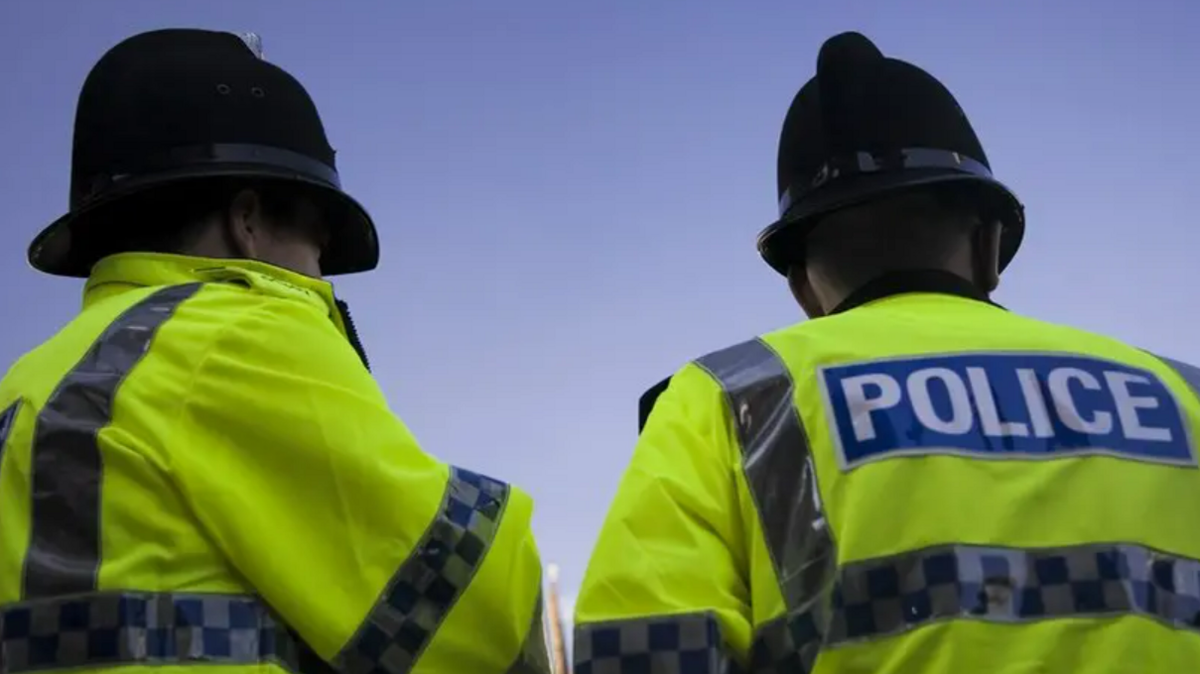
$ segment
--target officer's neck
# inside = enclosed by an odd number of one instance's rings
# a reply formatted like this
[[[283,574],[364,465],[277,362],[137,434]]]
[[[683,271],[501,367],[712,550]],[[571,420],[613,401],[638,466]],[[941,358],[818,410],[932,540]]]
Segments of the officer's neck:
[[[888,272],[863,284],[843,298],[827,315],[831,315],[844,312],[867,303],[895,295],[910,293],[933,293],[950,295],[979,301],[999,306],[990,300],[989,296],[974,283],[957,274],[947,270],[930,269],[926,270],[905,270]]]

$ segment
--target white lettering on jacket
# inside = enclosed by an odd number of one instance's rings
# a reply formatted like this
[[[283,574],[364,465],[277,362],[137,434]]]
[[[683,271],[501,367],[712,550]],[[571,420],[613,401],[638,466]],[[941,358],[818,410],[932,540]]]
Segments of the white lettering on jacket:
[[[980,353],[872,361],[821,368],[820,375],[830,423],[844,467],[892,455],[945,453],[989,457],[1053,458],[1098,453],[1130,459],[1196,466],[1185,421],[1171,390],[1153,373],[1110,361],[1081,356],[999,353]]]

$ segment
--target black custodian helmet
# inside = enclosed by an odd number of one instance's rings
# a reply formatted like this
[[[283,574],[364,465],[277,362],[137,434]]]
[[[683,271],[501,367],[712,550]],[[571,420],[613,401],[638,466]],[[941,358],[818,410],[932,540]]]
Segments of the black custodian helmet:
[[[326,217],[331,238],[321,257],[322,274],[333,275],[371,270],[378,264],[379,248],[374,224],[364,208],[342,191],[334,156],[316,107],[304,87],[286,71],[264,60],[256,36],[192,29],[164,29],[135,35],[114,46],[92,68],[81,90],[75,120],[69,212],[45,228],[29,247],[29,263],[39,271],[58,276],[86,277],[102,253],[86,241],[119,236],[120,223],[112,222],[110,208],[156,188],[193,181],[235,178],[282,181],[305,186]]]
[[[1017,253],[1025,230],[1023,208],[1013,193],[993,178],[986,154],[966,116],[950,92],[938,80],[920,68],[900,60],[884,57],[873,43],[859,33],[848,32],[827,40],[819,52],[816,75],[798,91],[785,118],[779,146],[777,177],[780,219],[763,230],[758,239],[759,253],[772,268],[784,275],[792,263],[803,261],[803,242],[822,217],[834,211],[909,189],[957,190],[975,206],[985,220],[1002,222],[1000,269],[1005,268]]]

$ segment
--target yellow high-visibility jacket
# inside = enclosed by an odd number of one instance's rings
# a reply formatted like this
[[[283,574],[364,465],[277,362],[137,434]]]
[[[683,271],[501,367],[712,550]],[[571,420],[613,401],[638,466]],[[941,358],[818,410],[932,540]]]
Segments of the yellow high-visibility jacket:
[[[259,263],[151,254],[123,254],[102,260],[87,283],[82,313],[48,341],[18,361],[0,383],[0,609],[4,672],[105,668],[117,672],[154,668],[210,674],[244,671],[336,672],[353,674],[549,672],[542,628],[540,562],[530,527],[532,500],[523,492],[495,479],[444,464],[425,453],[395,415],[351,344],[329,284]]]
[[[1176,674],[1200,670],[1200,474],[1197,468],[1200,371],[1095,334],[1014,315],[965,292],[900,292],[704,356],[678,370],[651,412],[595,547],[576,606],[575,674],[754,672],[836,674]]]

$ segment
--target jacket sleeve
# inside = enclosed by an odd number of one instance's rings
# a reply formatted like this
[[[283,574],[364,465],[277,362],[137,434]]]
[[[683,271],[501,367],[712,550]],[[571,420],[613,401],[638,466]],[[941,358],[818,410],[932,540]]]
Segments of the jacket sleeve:
[[[234,567],[320,659],[342,672],[408,671],[419,656],[422,671],[501,672],[549,672],[541,625],[541,564],[531,531],[532,501],[523,491],[487,476],[441,463],[422,451],[404,424],[390,412],[374,380],[328,317],[303,302],[266,298],[227,324],[198,367],[170,443],[171,472],[205,530]]]
[[[675,374],[653,408],[603,525],[576,602],[574,656],[576,673],[641,671],[647,657],[680,674],[719,672],[726,660],[744,661],[750,644],[751,620],[744,527],[738,504],[736,444],[723,395],[715,381],[693,364]]]

